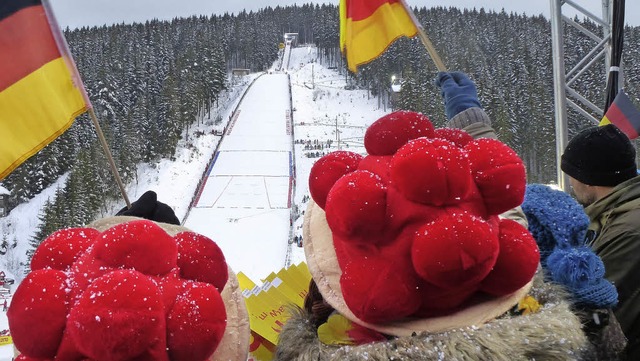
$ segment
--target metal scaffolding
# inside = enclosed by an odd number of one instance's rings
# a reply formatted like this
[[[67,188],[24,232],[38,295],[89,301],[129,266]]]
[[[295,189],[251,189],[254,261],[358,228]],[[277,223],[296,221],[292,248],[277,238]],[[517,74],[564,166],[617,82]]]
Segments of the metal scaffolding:
[[[564,190],[568,190],[568,177],[560,170],[560,157],[568,141],[567,124],[567,105],[598,125],[599,120],[590,114],[594,113],[602,116],[603,110],[570,86],[591,67],[604,65],[607,72],[610,66],[610,52],[612,41],[611,33],[613,0],[602,0],[602,17],[597,16],[571,0],[550,0],[551,8],[551,22],[553,65],[554,93],[555,108],[557,165],[558,186]],[[595,41],[596,45],[573,68],[566,72],[565,67],[565,61],[564,42],[568,40],[563,31],[564,24],[568,24]],[[563,14],[563,4],[565,8],[569,6],[575,11],[602,26],[602,35],[597,35]]]

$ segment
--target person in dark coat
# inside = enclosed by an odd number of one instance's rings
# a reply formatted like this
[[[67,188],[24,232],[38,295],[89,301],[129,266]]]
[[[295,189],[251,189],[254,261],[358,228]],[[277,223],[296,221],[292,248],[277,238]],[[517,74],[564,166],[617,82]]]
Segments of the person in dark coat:
[[[579,133],[568,143],[561,160],[561,168],[570,178],[570,185],[577,200],[584,206],[590,222],[585,241],[603,261],[605,268],[605,277],[616,286],[619,296],[619,301],[614,312],[628,340],[627,353],[628,360],[640,360],[640,176],[637,175],[636,152],[628,137],[613,124],[600,127],[591,127]]]

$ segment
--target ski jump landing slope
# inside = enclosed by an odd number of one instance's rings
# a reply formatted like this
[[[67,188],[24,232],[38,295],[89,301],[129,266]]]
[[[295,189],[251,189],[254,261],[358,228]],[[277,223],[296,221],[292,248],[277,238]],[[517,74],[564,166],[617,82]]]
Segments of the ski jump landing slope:
[[[228,124],[225,133],[209,167],[205,184],[185,222],[185,226],[214,240],[224,252],[227,262],[236,273],[241,271],[255,281],[263,280],[270,272],[276,272],[284,266],[291,229],[291,203],[293,175],[292,138],[292,126],[290,116],[290,93],[288,76],[284,74],[265,74],[257,79],[250,88]]]

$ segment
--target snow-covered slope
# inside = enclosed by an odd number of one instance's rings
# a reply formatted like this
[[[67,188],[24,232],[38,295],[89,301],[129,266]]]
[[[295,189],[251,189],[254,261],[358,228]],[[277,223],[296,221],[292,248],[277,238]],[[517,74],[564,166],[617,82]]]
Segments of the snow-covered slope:
[[[363,153],[362,141],[366,127],[385,112],[377,107],[377,99],[370,97],[365,90],[345,90],[345,76],[327,68],[316,59],[316,48],[311,46],[301,46],[291,50],[291,58],[287,72],[291,80],[293,155],[295,166],[295,186],[292,204],[294,211],[293,236],[301,236],[302,214],[305,208],[308,192],[307,179],[310,168],[317,157],[337,149],[346,149]],[[137,181],[126,186],[129,199],[134,200],[147,190],[158,192],[159,200],[172,206],[179,218],[184,220],[200,180],[207,172],[207,166],[214,155],[220,138],[219,134],[227,124],[244,91],[253,79],[261,74],[253,74],[234,86],[225,103],[221,102],[221,108],[213,111],[210,119],[204,119],[186,133],[175,155],[175,161],[165,159],[155,164],[143,164],[138,167]],[[25,261],[28,242],[38,225],[38,214],[46,200],[54,196],[56,188],[64,183],[63,177],[58,182],[27,203],[16,208],[6,217],[0,219],[0,239],[17,240],[17,245],[12,254],[0,257],[0,269],[7,269],[7,265]],[[241,114],[250,114],[257,119],[266,119],[259,106],[289,96],[287,88],[280,86],[276,89],[266,86],[254,93],[252,102],[244,102]],[[261,146],[261,136],[255,136],[250,139],[236,139],[233,148],[239,151],[244,146],[249,150]],[[241,253],[262,239],[248,239],[236,243],[227,250],[228,254]],[[235,271],[250,270],[259,259],[244,257],[233,265]],[[291,261],[296,263],[305,259],[302,250],[294,245],[291,255]],[[287,238],[281,227],[261,227],[261,232],[266,235],[273,231]],[[109,205],[107,215],[112,214],[123,205],[123,201]],[[19,280],[23,272],[19,269],[8,269]],[[224,121],[217,126],[212,122],[218,114]],[[241,203],[246,201],[246,195],[239,195],[237,201]],[[259,162],[255,166],[266,167],[269,163]],[[283,128],[285,124],[283,111],[280,116]],[[283,74],[272,74],[277,77],[287,77]],[[15,258],[11,263],[9,255]],[[247,166],[235,162],[240,167]]]

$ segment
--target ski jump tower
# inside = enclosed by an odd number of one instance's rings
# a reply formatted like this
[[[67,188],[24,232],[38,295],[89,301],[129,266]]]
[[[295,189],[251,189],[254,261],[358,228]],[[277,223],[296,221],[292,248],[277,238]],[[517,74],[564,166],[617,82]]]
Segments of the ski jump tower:
[[[608,75],[610,67],[610,51],[612,43],[612,35],[613,3],[618,0],[602,0],[602,16],[598,16],[590,12],[578,4],[579,1],[567,0],[550,0],[551,8],[551,20],[555,107],[557,164],[558,184],[564,191],[568,190],[568,177],[560,170],[560,157],[568,141],[567,126],[567,106],[571,106],[577,112],[598,124],[600,119],[595,118],[592,113],[603,115],[603,109],[594,104],[594,100],[590,100],[580,94],[570,86],[576,80],[591,67],[604,65]],[[583,34],[594,40],[597,45],[588,53],[571,69],[567,72],[565,68],[565,61],[564,42],[569,41],[563,31],[563,27],[565,23],[573,27]],[[568,17],[563,15],[563,7],[569,7],[600,25],[602,29],[602,35],[596,35]],[[620,78],[624,72],[619,70]],[[624,84],[621,79],[618,84]]]

